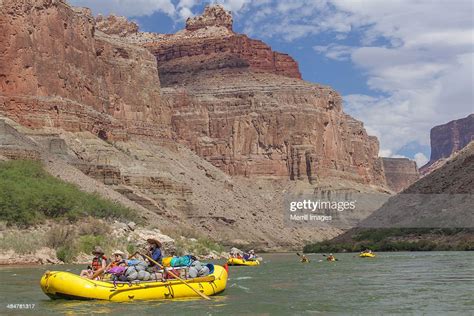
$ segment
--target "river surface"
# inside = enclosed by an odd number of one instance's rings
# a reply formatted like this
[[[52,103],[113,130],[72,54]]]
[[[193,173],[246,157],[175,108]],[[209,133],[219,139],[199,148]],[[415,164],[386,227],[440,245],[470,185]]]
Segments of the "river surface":
[[[96,301],[83,301],[51,300],[43,294],[39,286],[40,277],[45,270],[69,270],[73,272],[79,272],[83,266],[71,265],[21,267],[0,267],[0,281],[1,315],[19,314],[24,315],[51,315],[58,314],[79,315],[95,313],[99,314],[168,315],[235,315],[239,314],[264,315],[360,314],[461,314],[472,315],[474,311],[474,252],[399,252],[397,253],[379,253],[376,259],[361,259],[352,254],[337,254],[338,262],[319,261],[324,257],[316,254],[310,255],[311,263],[301,264],[296,254],[263,254],[264,263],[257,267],[229,267],[230,274],[227,288],[225,292],[209,301],[197,299],[174,301],[155,301],[127,303],[119,303]],[[7,304],[34,304],[33,309],[8,309]]]

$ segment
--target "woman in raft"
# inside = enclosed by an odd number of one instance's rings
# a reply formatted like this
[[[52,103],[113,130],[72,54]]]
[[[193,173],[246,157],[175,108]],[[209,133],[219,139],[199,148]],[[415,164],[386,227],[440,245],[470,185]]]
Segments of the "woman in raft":
[[[81,271],[81,272],[80,276],[85,277],[92,279],[95,273],[99,270],[105,270],[107,265],[107,259],[104,255],[104,252],[100,246],[96,246],[92,252],[93,256],[94,254],[91,265],[87,267],[87,269]]]

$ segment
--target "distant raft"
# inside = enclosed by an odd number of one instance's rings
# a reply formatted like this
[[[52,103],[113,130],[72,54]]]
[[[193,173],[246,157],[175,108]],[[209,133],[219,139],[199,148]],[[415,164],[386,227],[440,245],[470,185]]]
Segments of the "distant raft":
[[[359,257],[364,258],[374,258],[376,255],[373,253],[368,253],[367,252],[359,254]]]
[[[258,260],[248,260],[236,258],[229,258],[227,262],[228,265],[231,266],[256,266],[260,265],[260,261]]]
[[[47,271],[43,276],[40,282],[43,292],[52,299],[96,300],[104,300],[122,302],[138,300],[158,300],[184,298],[199,297],[196,293],[185,284],[178,280],[156,281],[124,282],[98,281],[84,278],[72,273],[59,271]],[[213,273],[206,276],[186,280],[187,283],[196,290],[209,296],[216,295],[224,291],[226,287],[228,275],[226,269],[221,266],[215,265]]]

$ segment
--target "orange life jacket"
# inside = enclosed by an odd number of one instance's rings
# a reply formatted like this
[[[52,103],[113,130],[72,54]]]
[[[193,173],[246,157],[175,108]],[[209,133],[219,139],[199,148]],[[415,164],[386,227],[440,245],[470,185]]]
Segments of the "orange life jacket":
[[[91,266],[93,271],[97,271],[98,269],[102,268],[102,261],[107,259],[106,258],[105,256],[104,256],[102,256],[98,258],[96,257],[93,258]]]

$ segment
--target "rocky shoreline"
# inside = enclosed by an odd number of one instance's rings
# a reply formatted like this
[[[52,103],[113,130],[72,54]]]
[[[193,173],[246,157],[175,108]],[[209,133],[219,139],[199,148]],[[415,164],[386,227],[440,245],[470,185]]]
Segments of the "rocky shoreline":
[[[187,253],[194,253],[201,259],[214,259],[227,258],[223,247],[210,241],[205,241],[195,238],[187,238],[183,236],[171,237],[162,233],[159,229],[151,227],[144,227],[133,222],[124,223],[116,221],[107,226],[106,221],[90,218],[81,223],[73,224],[59,224],[52,221],[26,229],[2,227],[0,231],[0,265],[35,265],[58,264],[88,264],[92,256],[87,250],[99,243],[106,251],[106,255],[115,249],[120,249],[127,253],[145,248],[147,238],[155,238],[162,242],[165,255],[179,255]],[[90,230],[93,225],[102,227],[104,233],[90,234]],[[70,254],[64,253],[64,246],[72,249]],[[77,239],[70,242],[57,240],[62,238],[69,239]]]

